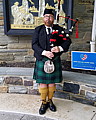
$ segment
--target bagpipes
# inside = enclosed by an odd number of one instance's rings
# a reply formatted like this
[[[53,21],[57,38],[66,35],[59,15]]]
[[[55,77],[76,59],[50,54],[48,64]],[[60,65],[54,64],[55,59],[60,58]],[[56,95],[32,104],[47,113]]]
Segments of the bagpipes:
[[[63,24],[64,26],[62,31],[54,30],[53,30],[50,41],[50,47],[53,47],[57,45],[58,44],[59,45],[63,43],[65,41],[70,39],[70,35],[72,35],[74,27],[76,27],[76,31],[75,35],[77,35],[74,37],[78,38],[78,19],[75,20],[75,19],[70,18],[70,16],[64,17],[65,16],[61,16],[59,15],[60,9],[60,1],[62,0],[58,0],[58,7],[57,20],[57,24],[59,24],[59,18],[61,17],[65,19],[65,23],[66,23],[68,27],[68,23],[69,19],[71,21],[73,21],[72,26],[71,25],[70,29],[66,29],[65,24]]]

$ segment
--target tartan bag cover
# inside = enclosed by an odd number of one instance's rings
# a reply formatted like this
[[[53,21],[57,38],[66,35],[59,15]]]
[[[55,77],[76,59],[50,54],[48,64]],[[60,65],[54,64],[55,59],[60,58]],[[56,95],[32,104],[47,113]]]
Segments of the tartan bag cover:
[[[46,62],[42,61],[47,59],[45,58],[41,61],[36,60],[35,66],[34,70],[33,79],[35,79],[37,83],[49,84],[54,83],[58,83],[62,82],[62,69],[60,57],[56,58],[53,62],[55,67],[55,69],[53,73],[48,73],[44,72],[44,63]]]

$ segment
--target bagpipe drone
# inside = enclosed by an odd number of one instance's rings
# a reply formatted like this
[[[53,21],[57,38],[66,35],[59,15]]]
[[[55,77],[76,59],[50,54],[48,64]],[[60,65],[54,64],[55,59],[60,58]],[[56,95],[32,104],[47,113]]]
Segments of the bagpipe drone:
[[[74,27],[76,28],[76,34],[75,32],[76,36],[74,37],[78,38],[78,19],[75,20],[75,19],[70,18],[70,16],[66,16],[65,18],[65,16],[61,16],[59,15],[60,9],[60,1],[62,0],[58,0],[58,9],[57,13],[58,11],[57,15],[56,19],[57,17],[57,23],[59,26],[59,20],[60,18],[64,18],[65,19],[65,23],[63,25],[62,23],[63,29],[60,33],[58,30],[53,30],[50,40],[50,47],[53,47],[57,45],[58,44],[59,45],[63,43],[63,42],[67,40],[71,40],[70,37],[70,35],[72,35]],[[70,21],[72,21],[72,25],[69,29],[65,27],[65,25],[66,23],[68,27],[69,20]]]

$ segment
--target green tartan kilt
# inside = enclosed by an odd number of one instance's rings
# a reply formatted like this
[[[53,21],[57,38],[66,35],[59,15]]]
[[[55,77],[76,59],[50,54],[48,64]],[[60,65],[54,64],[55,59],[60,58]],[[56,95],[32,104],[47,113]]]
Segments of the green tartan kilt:
[[[44,64],[45,62],[44,61],[40,61],[36,60],[35,66],[34,70],[33,79],[35,79],[37,83],[49,84],[54,83],[58,83],[62,82],[62,69],[60,57],[56,58],[53,62],[55,67],[55,69],[53,73],[48,73],[44,72]],[[44,58],[43,60],[45,60]]]

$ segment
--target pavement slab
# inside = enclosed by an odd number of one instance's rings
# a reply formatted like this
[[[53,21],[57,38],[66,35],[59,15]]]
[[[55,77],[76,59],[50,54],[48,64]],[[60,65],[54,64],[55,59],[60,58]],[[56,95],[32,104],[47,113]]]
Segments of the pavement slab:
[[[0,120],[54,120],[49,118],[39,116],[31,115],[18,113],[8,112],[0,112]]]
[[[6,112],[1,112],[0,110],[0,120],[19,120],[24,116],[21,114],[14,113]]]
[[[96,120],[96,113],[95,113],[92,118],[91,120]]]
[[[21,94],[12,94],[4,93],[0,93],[0,111],[3,112],[7,112],[7,115],[9,112],[11,118],[9,119],[3,119],[1,114],[0,116],[0,120],[33,120],[32,118],[33,116],[34,120],[66,120],[96,120],[96,107],[84,104],[79,103],[71,100],[63,99],[53,98],[54,104],[56,105],[57,109],[57,111],[55,112],[53,112],[48,109],[44,115],[39,115],[38,111],[41,104],[40,100],[40,96],[35,95]],[[12,116],[12,113],[15,113],[15,115]],[[16,116],[16,119],[11,119],[12,117],[15,118]],[[5,116],[7,117],[6,114]]]

